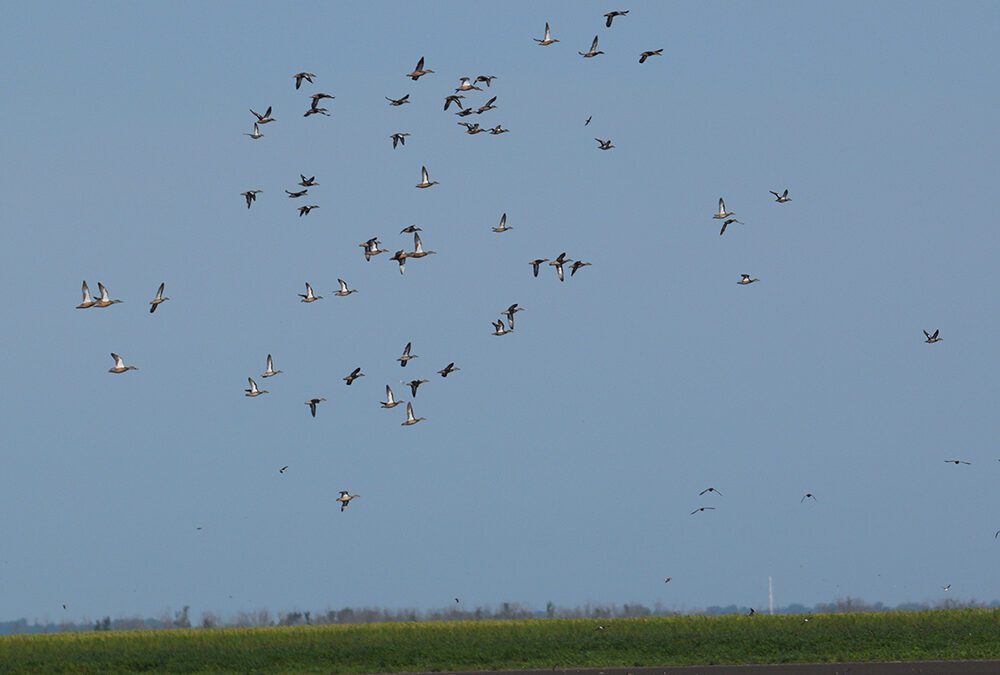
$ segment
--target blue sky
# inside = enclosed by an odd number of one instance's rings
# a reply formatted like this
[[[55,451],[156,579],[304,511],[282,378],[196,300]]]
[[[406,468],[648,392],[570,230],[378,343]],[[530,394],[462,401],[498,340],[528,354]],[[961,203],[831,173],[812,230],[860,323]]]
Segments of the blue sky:
[[[846,595],[893,603],[955,597],[996,599],[997,459],[994,268],[998,241],[989,205],[995,179],[999,7],[986,3],[605,3],[300,5],[123,3],[8,5],[0,32],[4,244],[0,253],[5,287],[4,471],[0,472],[0,584],[5,618],[152,615],[167,607],[212,611],[318,609],[350,605],[437,608],[460,596],[465,604],[639,602],[676,608],[764,603],[771,574],[778,604],[819,602]],[[474,120],[511,129],[510,134],[468,136],[440,106],[462,76],[498,75],[475,105],[496,94],[498,108]],[[410,262],[403,277],[385,254],[366,264],[356,244],[377,234],[390,251],[412,245],[398,230],[415,223],[435,256]],[[402,428],[403,409],[380,410],[385,383],[409,401],[402,379],[427,377],[414,405],[427,422]],[[527,261],[561,253],[594,263],[561,285],[549,267],[534,279]],[[126,302],[104,310],[75,311],[83,278]],[[301,173],[318,177],[308,199],[322,208],[301,219],[286,194]],[[271,394],[245,399],[246,376],[259,376],[269,352],[285,374],[259,383]],[[490,323],[514,301],[525,307],[513,336],[492,337]],[[720,237],[712,215],[720,195],[743,222]],[[333,93],[329,117],[302,118],[313,92]],[[276,119],[259,142],[242,135],[270,104]],[[435,72],[415,83],[404,77],[421,55]],[[147,304],[162,280],[171,299],[150,317]],[[111,376],[111,350],[142,370]],[[343,514],[333,500],[341,488],[363,496]],[[326,298],[310,305],[297,302],[307,280]],[[419,357],[404,370],[394,361],[409,340]],[[295,91],[291,73],[316,72],[316,83]],[[422,164],[441,185],[416,191]],[[536,47],[547,20],[560,44]],[[596,32],[605,56],[581,59]],[[358,365],[368,374],[349,388],[340,379]],[[504,211],[513,230],[501,236],[489,231]],[[779,206],[767,192],[788,187],[794,201]],[[434,373],[452,360],[463,369],[444,381]],[[923,344],[924,329],[941,328],[943,343]],[[392,109],[383,99],[409,93],[412,104]],[[312,420],[302,401],[329,398]],[[360,293],[333,297],[340,276]],[[405,147],[392,150],[389,134],[411,132]],[[249,212],[239,192],[264,189]],[[664,56],[638,65],[639,52],[659,48]],[[607,30],[601,14],[630,8]],[[616,149],[600,153],[593,137],[613,139]],[[762,279],[748,288],[735,285],[742,272]]]

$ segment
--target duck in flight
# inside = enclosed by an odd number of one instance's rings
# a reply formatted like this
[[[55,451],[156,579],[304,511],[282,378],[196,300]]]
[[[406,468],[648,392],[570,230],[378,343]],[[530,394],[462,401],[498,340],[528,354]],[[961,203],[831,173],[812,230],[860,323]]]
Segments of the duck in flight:
[[[119,299],[110,299],[108,289],[100,282],[98,282],[98,286],[100,295],[93,305],[94,307],[103,308],[116,304],[122,303],[123,301]]]
[[[259,123],[254,123],[253,129],[253,133],[245,133],[242,135],[247,135],[251,137],[251,139],[256,140],[261,138],[265,135],[259,130]]]
[[[418,355],[411,355],[411,351],[412,343],[408,342],[405,346],[403,351],[401,357],[395,359],[400,362],[401,367],[406,367],[409,360],[414,358],[418,358]]]
[[[480,75],[476,77],[476,83],[481,83],[479,82],[485,83],[487,87],[490,87],[492,80],[497,79],[497,76],[491,75]]]
[[[550,26],[548,22],[546,22],[545,25],[544,35],[543,39],[538,39],[532,38],[540,46],[547,46],[560,41],[551,37],[551,33]]]
[[[319,205],[305,205],[298,208],[299,216],[300,218],[304,215],[308,215],[314,209],[319,207]]]
[[[339,497],[334,501],[338,501],[341,505],[340,510],[342,513],[347,507],[350,502],[355,499],[361,496],[357,494],[351,496],[348,491],[339,491]]]
[[[591,266],[592,263],[581,261],[577,260],[579,261],[575,261],[571,267],[571,277],[580,269],[586,266]]]
[[[405,265],[406,259],[408,255],[404,250],[398,250],[390,259],[391,261],[395,261],[399,263],[399,268],[400,274],[405,274]]]
[[[310,283],[306,282],[306,286],[307,294],[297,294],[302,298],[301,302],[311,303],[324,297],[315,295],[312,288]]]
[[[558,258],[548,263],[550,266],[554,266],[559,277],[560,281],[564,281],[564,271],[563,266],[567,263],[573,261],[565,257],[567,253],[563,252],[559,256]]]
[[[394,99],[387,97],[385,97],[391,106],[397,107],[405,104],[409,103],[409,93],[403,97],[398,99]]]
[[[709,510],[716,510],[715,507],[698,507],[688,515],[692,515]]]
[[[497,336],[502,336],[513,332],[513,329],[508,329],[504,324],[502,319],[498,319],[496,322],[492,322],[494,329],[492,335]]]
[[[316,181],[316,175],[308,178],[301,174],[300,175],[300,181],[297,185],[307,188],[321,185]]]
[[[598,138],[593,139],[598,142],[600,150],[609,150],[615,147],[612,143],[611,139],[606,140],[602,140]]]
[[[313,82],[313,78],[317,76],[313,73],[303,72],[299,72],[291,76],[295,79],[295,87],[297,91],[300,87],[303,80],[308,81],[311,85]]]
[[[663,48],[655,50],[642,52],[639,59],[639,63],[642,64],[649,58],[655,56],[662,56]]]
[[[374,237],[358,245],[364,249],[364,255],[367,263],[371,258],[387,251],[387,249],[380,249],[379,247],[380,243],[377,237]]]
[[[503,314],[507,316],[509,325],[511,330],[515,329],[514,328],[515,320],[515,316],[517,312],[524,311],[525,308],[521,307],[518,303],[514,303],[505,310]]]
[[[413,411],[412,402],[407,402],[407,417],[405,421],[400,425],[406,426],[410,426],[416,424],[421,421],[425,421],[426,418],[421,417],[419,418],[415,417]]]
[[[325,93],[319,93],[311,95],[311,107],[316,108],[321,100],[326,99],[335,99],[335,96],[330,95]]]
[[[316,410],[319,403],[326,401],[326,398],[312,398],[304,403],[310,407],[311,416],[314,418],[316,417]]]
[[[727,218],[723,223],[722,227],[720,231],[720,236],[722,236],[730,224],[743,224],[742,222],[736,219],[732,218]]]
[[[405,146],[405,139],[411,134],[403,132],[397,132],[390,136],[393,145],[393,149],[397,149],[397,145],[401,145]]]
[[[429,380],[421,379],[415,379],[410,381],[401,381],[401,383],[410,387],[411,391],[411,395],[415,398],[417,394],[417,391],[421,384],[427,383]]]
[[[724,199],[720,196],[718,210],[713,216],[714,219],[726,219],[736,214],[733,212],[728,212],[726,209]]]
[[[321,107],[311,106],[303,115],[304,117],[308,117],[312,115],[319,114],[326,116],[330,116],[327,108]]]
[[[259,124],[265,124],[270,122],[277,121],[271,117],[273,107],[269,106],[264,114],[262,115],[256,112],[252,108],[250,111],[257,119]]]
[[[430,181],[428,172],[426,166],[422,166],[421,173],[422,178],[421,182],[414,187],[421,188],[429,188],[434,185],[438,184],[438,181]]]
[[[411,72],[406,74],[407,77],[410,77],[413,81],[417,81],[421,77],[427,74],[435,73],[434,71],[429,69],[424,69],[425,58],[422,56],[417,63],[415,69]]]
[[[386,385],[386,401],[381,402],[381,407],[386,409],[390,409],[395,407],[403,402],[395,400],[393,393],[389,385]]]
[[[481,106],[476,110],[476,114],[482,114],[489,111],[498,108],[495,104],[497,97],[493,96],[482,106]]]
[[[158,289],[154,298],[149,304],[151,305],[150,310],[150,314],[154,313],[157,307],[162,303],[170,299],[163,295],[165,288],[165,282],[159,285]]]
[[[923,332],[926,338],[925,342],[929,344],[940,342],[943,339],[939,337],[939,329],[936,329],[933,334],[928,333],[925,329]]]
[[[364,376],[364,373],[361,372],[361,367],[357,367],[346,376],[342,378],[346,383],[349,386],[357,379]]]
[[[86,280],[84,280],[82,284],[82,303],[76,306],[77,309],[86,309],[94,306],[96,302],[92,297]]]
[[[957,465],[963,464],[966,465],[971,465],[971,462],[957,459],[951,459],[947,460],[943,460],[947,463],[951,463]]]
[[[756,278],[751,278],[749,274],[741,274],[741,279],[737,283],[740,285],[747,285],[756,282],[760,280]]]
[[[536,259],[529,262],[533,269],[533,276],[537,278],[538,277],[540,265],[543,263],[548,262],[548,259]]]
[[[708,493],[714,493],[723,496],[723,494],[717,489],[713,487],[708,487],[699,493],[699,496],[702,496]]]
[[[612,27],[612,23],[615,17],[620,16],[625,16],[629,14],[629,10],[622,11],[612,11],[603,15],[606,17],[606,27],[608,28]]]
[[[246,201],[247,206],[248,210],[256,200],[256,195],[264,191],[258,189],[256,190],[252,190],[241,193],[241,196],[244,196]]]
[[[459,87],[455,89],[455,92],[463,92],[473,90],[478,91],[482,91],[482,89],[473,84],[470,78],[464,76],[460,78],[460,83]]]
[[[498,233],[503,233],[514,228],[506,226],[507,217],[506,213],[503,213],[498,226],[492,228],[492,231]]]
[[[400,231],[400,234],[409,233],[415,233],[423,230],[415,225],[411,225],[404,228]]]
[[[349,295],[358,291],[355,289],[349,289],[347,282],[342,279],[338,278],[338,282],[340,286],[339,290],[333,294],[340,297],[350,296]]]
[[[274,369],[273,362],[271,354],[268,354],[266,360],[266,369],[262,375],[263,378],[266,378],[274,376],[283,372],[284,371],[276,370]]]
[[[446,378],[449,374],[462,369],[455,366],[454,362],[450,362],[444,369],[437,371],[443,378]]]
[[[603,51],[597,51],[599,36],[595,35],[590,48],[587,53],[581,52],[577,53],[586,58],[591,58],[604,53]]]
[[[791,199],[788,195],[790,190],[786,189],[781,195],[774,191],[768,191],[776,197],[775,201],[778,203],[785,203],[791,201]]]
[[[265,394],[270,393],[266,390],[259,389],[256,383],[253,379],[248,377],[249,388],[245,390],[245,397],[256,397]]]
[[[132,370],[138,370],[137,367],[130,365],[126,366],[122,357],[115,353],[110,353],[115,362],[115,366],[108,370],[111,373],[120,374]]]
[[[289,198],[300,198],[308,194],[308,189],[304,189],[300,191],[292,192],[286,189],[285,191]]]

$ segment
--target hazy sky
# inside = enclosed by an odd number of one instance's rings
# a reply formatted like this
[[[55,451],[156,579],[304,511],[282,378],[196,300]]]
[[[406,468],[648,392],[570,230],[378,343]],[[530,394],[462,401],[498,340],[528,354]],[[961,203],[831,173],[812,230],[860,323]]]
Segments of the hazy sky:
[[[7,3],[0,26],[2,277],[7,294],[0,344],[5,352],[0,500],[0,619],[152,615],[188,604],[194,613],[335,608],[347,605],[440,608],[460,596],[464,604],[645,602],[681,609],[731,603],[762,606],[773,575],[776,602],[810,604],[848,595],[891,603],[958,598],[998,598],[997,387],[996,178],[1000,7],[995,3],[566,3],[299,3]],[[497,75],[489,91],[465,98],[475,106],[496,94],[498,109],[466,120],[509,128],[510,134],[468,136],[441,104],[462,76]],[[390,252],[413,244],[399,229],[417,223],[433,256],[410,262],[403,277],[385,254],[366,264],[356,244],[377,234]],[[426,422],[403,428],[404,408],[380,409],[386,382],[406,401],[411,377],[427,378],[414,403]],[[594,263],[560,284],[550,266],[534,279],[528,261],[561,253]],[[76,310],[81,281],[104,282],[123,303],[108,309]],[[493,337],[490,324],[514,301],[523,305],[513,336]],[[743,222],[720,237],[713,213],[720,195]],[[276,119],[256,142],[242,135],[269,104]],[[302,117],[314,92],[331,93],[330,116]],[[286,198],[301,173],[318,178],[306,201]],[[162,280],[171,299],[150,316],[147,303]],[[421,55],[435,72],[414,83],[405,77]],[[141,370],[112,376],[111,350]],[[242,396],[250,375],[272,393],[255,399]],[[334,500],[342,489],[363,495],[342,514]],[[310,305],[298,302],[307,280],[326,298]],[[408,340],[419,357],[403,369],[395,360]],[[340,276],[360,291],[346,298],[332,296]],[[423,163],[440,186],[416,191]],[[296,92],[291,74],[302,69],[318,75]],[[536,47],[547,19],[559,44]],[[268,352],[284,374],[261,380]],[[779,206],[767,192],[788,187],[794,201]],[[595,32],[606,55],[583,60]],[[341,378],[358,365],[367,375],[347,388]],[[920,330],[938,328],[944,341],[928,346]],[[411,132],[405,147],[392,150],[389,134]],[[434,373],[452,360],[462,369],[445,380]],[[239,192],[264,189],[249,212]],[[327,397],[313,420],[303,400]],[[413,103],[394,109],[383,99],[406,94]],[[602,13],[630,9],[607,30]],[[639,52],[659,48],[664,55],[638,65]],[[612,138],[616,148],[601,153],[593,137]],[[504,211],[512,232],[490,232]],[[302,202],[322,207],[299,219]],[[741,272],[762,281],[738,287]]]

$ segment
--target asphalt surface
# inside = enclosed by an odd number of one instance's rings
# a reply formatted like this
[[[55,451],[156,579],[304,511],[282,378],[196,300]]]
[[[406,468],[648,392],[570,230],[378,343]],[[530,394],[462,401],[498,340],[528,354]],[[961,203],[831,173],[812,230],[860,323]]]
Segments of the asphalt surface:
[[[489,671],[489,675],[994,675],[1000,675],[1000,660],[984,661],[936,661],[914,662],[844,663],[812,664],[733,665],[586,669],[562,669],[507,671]],[[450,675],[484,675],[481,673],[466,673],[455,671]],[[444,671],[433,675],[442,675],[450,672]]]

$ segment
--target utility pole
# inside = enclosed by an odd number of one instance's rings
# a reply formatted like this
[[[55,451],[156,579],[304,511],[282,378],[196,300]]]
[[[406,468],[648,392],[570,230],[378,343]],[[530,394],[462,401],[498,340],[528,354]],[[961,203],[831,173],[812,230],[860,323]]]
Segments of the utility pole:
[[[769,615],[773,615],[773,581],[771,576],[769,576]]]

